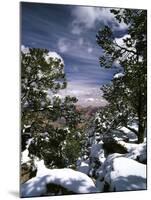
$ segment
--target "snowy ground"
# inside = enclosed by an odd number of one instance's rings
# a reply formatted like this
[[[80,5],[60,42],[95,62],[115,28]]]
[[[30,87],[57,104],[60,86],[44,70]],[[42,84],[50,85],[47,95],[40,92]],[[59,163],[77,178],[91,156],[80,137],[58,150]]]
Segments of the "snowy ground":
[[[127,143],[123,141],[119,141],[118,143],[125,147],[127,149],[128,153],[124,155],[126,156],[125,157],[133,159],[138,161],[142,163],[146,163],[147,161],[147,146],[146,141],[140,144],[137,144]]]
[[[141,190],[146,189],[146,165],[140,163],[134,160],[127,158],[126,158],[121,155],[116,153],[109,156],[108,157],[105,162],[97,171],[98,178],[97,181],[97,187],[100,188],[100,192],[103,192],[105,184],[106,185],[108,186],[108,191],[122,191]]]
[[[100,192],[115,191],[139,190],[146,190],[146,165],[147,159],[146,142],[146,138],[144,138],[144,142],[140,144],[136,144],[137,138],[135,134],[125,127],[119,129],[120,132],[113,131],[112,135],[117,143],[118,144],[125,148],[127,153],[113,153],[105,157],[105,150],[104,152],[102,141],[96,143],[95,134],[94,135],[94,139],[91,135],[91,142],[90,155],[88,159],[81,161],[81,165],[77,169],[82,172],[82,166],[85,166],[86,162],[86,172],[88,175],[96,178],[96,185]],[[126,142],[124,141],[126,137],[122,137],[124,133],[130,139]],[[137,126],[133,124],[133,128],[137,131]]]
[[[94,193],[98,192],[98,191],[94,183],[91,178],[90,178],[85,174],[68,168],[60,169],[47,169],[42,161],[35,163],[37,164],[38,172],[36,176],[25,183],[21,185],[21,197],[25,197],[42,196],[47,194],[47,185],[51,183],[56,185],[60,185],[61,186],[69,191],[76,193]]]
[[[49,169],[45,167],[43,160],[34,159],[34,164],[37,169],[37,173],[35,177],[29,180],[21,185],[21,197],[28,197],[50,195],[57,195],[47,190],[47,185],[52,184],[60,186],[66,189],[67,191],[80,194],[81,193],[93,193],[100,192],[119,191],[142,190],[146,189],[146,164],[147,160],[146,143],[146,138],[142,144],[138,144],[134,143],[137,139],[135,135],[125,127],[123,127],[119,130],[124,132],[130,138],[129,142],[125,142],[120,136],[115,139],[118,143],[126,149],[128,153],[123,154],[119,153],[115,153],[111,154],[106,157],[102,141],[97,142],[95,133],[93,138],[91,135],[91,144],[89,156],[81,158],[77,161],[77,171],[68,168],[58,169]],[[33,139],[29,139],[27,144],[27,148],[22,154],[22,158],[21,163],[27,163],[30,159],[28,156],[28,148]],[[96,182],[93,182],[95,178]],[[61,193],[61,192],[56,194],[61,194]]]

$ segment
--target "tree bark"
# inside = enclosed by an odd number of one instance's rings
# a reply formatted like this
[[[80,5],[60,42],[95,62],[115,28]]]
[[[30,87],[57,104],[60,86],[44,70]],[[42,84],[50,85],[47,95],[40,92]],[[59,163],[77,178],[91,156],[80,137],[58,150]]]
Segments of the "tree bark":
[[[144,140],[145,125],[145,121],[143,117],[143,115],[144,109],[142,108],[144,108],[143,105],[142,99],[141,88],[139,90],[139,94],[138,98],[139,96],[138,102],[139,100],[138,109],[138,123],[139,121],[138,128],[138,144],[143,142]]]
[[[144,127],[142,122],[139,122],[139,126],[138,135],[138,144],[141,143],[143,143],[144,139],[144,137],[145,127]]]

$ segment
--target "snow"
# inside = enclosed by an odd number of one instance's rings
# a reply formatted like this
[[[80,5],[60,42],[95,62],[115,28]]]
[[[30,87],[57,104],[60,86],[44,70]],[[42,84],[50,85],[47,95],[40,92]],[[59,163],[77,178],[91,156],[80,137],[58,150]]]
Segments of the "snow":
[[[127,134],[124,134],[126,133],[120,130],[115,129],[117,130],[112,130],[108,133],[109,134],[105,136],[105,138],[112,139],[112,138],[116,141],[126,141],[130,139],[128,137]]]
[[[122,131],[128,136],[130,142],[136,142],[137,141],[137,137],[135,133],[131,131],[127,128],[126,127],[122,127],[118,129]],[[138,129],[136,125],[132,125],[134,126],[130,126],[130,127],[135,129],[136,131]]]
[[[21,164],[25,163],[31,160],[32,159],[28,156],[29,154],[29,153],[28,149],[26,149],[22,152],[21,157]]]
[[[125,148],[126,148],[126,149],[128,153],[123,156],[129,158],[136,160],[137,160],[142,163],[146,162],[147,158],[147,147],[146,138],[144,138],[144,142],[140,144],[133,143],[131,142],[136,142],[137,140],[137,136],[131,131],[127,128],[126,127],[122,127],[120,128],[119,129],[119,130],[124,132],[128,137],[129,138],[129,142],[127,142],[123,141],[116,137],[113,138],[117,141],[118,145],[119,144]],[[135,123],[134,123],[129,126],[137,131],[138,129],[138,125]]]
[[[45,59],[48,64],[49,62],[49,58],[58,59],[62,60],[61,61],[61,65],[62,63],[64,66],[64,62],[61,56],[57,53],[53,51],[49,51],[45,56]],[[21,52],[25,54],[30,53],[30,52],[29,48],[24,46],[25,45],[21,45]]]
[[[61,60],[61,64],[65,65],[64,64],[64,62],[62,58],[58,53],[51,51],[49,51],[47,55],[45,57],[46,62],[49,63],[49,60],[50,58],[59,59]]]
[[[136,42],[135,40],[132,45],[133,46],[127,47],[125,41],[124,43],[124,39],[128,39],[129,38],[130,40],[131,36],[129,34],[125,34],[123,37],[119,38],[115,38],[114,43],[115,41],[116,49],[119,50],[120,48],[120,51],[122,47],[123,48],[122,53],[123,51],[122,58],[123,59],[125,59],[125,55],[128,60],[132,58],[131,57],[135,54],[133,53],[136,52],[135,44]],[[130,51],[132,51],[127,54],[127,52],[125,52],[124,48],[125,50],[125,48],[129,50]]]
[[[118,73],[114,75],[113,78],[113,79],[117,79],[123,77],[125,75],[122,73]]]
[[[46,186],[51,183],[62,186],[63,187],[70,191],[74,192],[75,193],[93,193],[98,192],[97,188],[96,188],[94,183],[93,183],[92,179],[87,176],[87,175],[82,173],[68,168],[58,169],[47,169],[45,166],[43,161],[37,161],[37,163],[38,171],[36,176],[25,183],[21,185],[21,197],[29,197],[46,195],[47,191]]]
[[[121,47],[127,48],[126,43],[125,44],[124,39],[130,38],[129,39],[132,37],[128,34],[125,34],[123,37],[119,38],[115,38],[115,43]],[[134,42],[133,46],[128,48],[128,50],[136,51],[135,47],[135,43]],[[117,48],[118,48],[118,47],[117,46]]]
[[[29,53],[29,48],[24,46],[25,45],[21,45],[21,52],[25,54]]]
[[[58,98],[56,97],[61,98],[62,98],[62,95],[57,93],[58,94],[55,94],[52,96]]]
[[[146,166],[135,161],[134,160],[122,157],[115,159],[112,166],[114,170],[110,172],[111,190],[119,191],[130,190],[137,190],[146,189]]]
[[[103,191],[104,188],[103,187],[104,184],[108,184],[109,188],[109,191],[120,191],[135,190],[139,190],[146,189],[146,165],[140,163],[134,160],[127,158],[126,158],[122,156],[124,155],[115,153],[109,156],[108,157],[102,166],[97,170],[97,174],[99,178],[97,180],[97,185],[99,185],[102,187],[99,189]],[[100,184],[99,182],[100,180]]]
[[[125,147],[127,149],[128,153],[129,154],[124,155],[127,157],[132,159],[137,160],[140,162],[146,162],[147,158],[147,146],[146,141],[143,143],[139,144],[127,143],[123,141],[119,141],[118,143]]]
[[[21,164],[31,161],[31,158],[29,156],[29,150],[28,149],[33,139],[34,138],[29,138],[31,139],[28,139],[27,143],[26,148],[21,154]],[[30,126],[29,125],[29,127],[30,127]]]
[[[35,157],[34,162],[35,165],[37,169],[37,172],[36,176],[41,176],[45,174],[49,173],[49,169],[45,166],[44,161],[45,160],[39,160],[39,159]]]
[[[77,169],[78,171],[88,175],[89,173],[89,162],[87,161],[81,161],[79,165],[78,167],[77,165]]]
[[[99,163],[103,163],[105,160],[104,152],[103,145],[102,143],[97,143],[99,144],[93,144],[91,150],[90,154],[90,158],[96,158],[101,162]]]
[[[43,74],[41,70],[38,70],[38,74],[37,74],[39,79],[41,79],[43,76]]]
[[[26,129],[31,127],[31,125],[24,125],[25,130]]]
[[[132,37],[128,34],[126,34],[122,37],[120,38],[115,38],[115,42],[120,46],[122,47],[126,47],[126,45],[123,40],[124,39]]]

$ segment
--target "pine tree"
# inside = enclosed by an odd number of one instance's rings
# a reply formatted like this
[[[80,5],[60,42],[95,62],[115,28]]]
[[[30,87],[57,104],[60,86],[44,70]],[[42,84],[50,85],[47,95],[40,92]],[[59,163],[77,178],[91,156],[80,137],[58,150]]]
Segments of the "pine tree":
[[[67,84],[64,71],[64,65],[63,60],[52,56],[47,49],[26,48],[25,50],[21,52],[21,118],[22,144],[25,133],[29,133],[29,134],[32,139],[29,148],[30,157],[32,158],[36,156],[40,159],[44,159],[46,165],[51,168],[56,167],[64,167],[70,164],[79,155],[80,151],[80,145],[79,141],[75,138],[77,134],[78,130],[77,126],[80,121],[80,113],[76,109],[76,105],[77,99],[74,97],[67,96],[63,99],[57,94],[60,89],[64,89]],[[78,147],[76,154],[75,152],[68,154],[67,149],[74,144]]]
[[[112,68],[117,61],[122,68],[123,77],[115,78],[111,84],[105,90],[105,87],[103,88],[104,92],[104,97],[108,100],[109,106],[105,109],[109,109],[106,113],[110,112],[113,118],[115,113],[119,113],[116,116],[120,115],[120,117],[115,118],[115,123],[120,124],[121,122],[126,125],[131,121],[138,119],[138,132],[134,131],[138,137],[138,143],[143,142],[144,136],[144,132],[146,127],[147,97],[147,12],[144,10],[117,9],[116,9],[112,9],[111,11],[115,16],[119,23],[123,22],[127,24],[127,34],[123,39],[121,44],[119,44],[114,32],[112,31],[110,27],[106,26],[98,32],[97,37],[97,42],[103,50],[104,54],[100,58],[100,63],[102,67]]]

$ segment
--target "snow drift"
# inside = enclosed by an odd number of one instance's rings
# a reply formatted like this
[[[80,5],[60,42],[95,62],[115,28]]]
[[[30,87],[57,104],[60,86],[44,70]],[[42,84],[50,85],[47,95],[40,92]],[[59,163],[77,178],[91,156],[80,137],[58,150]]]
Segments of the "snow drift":
[[[38,171],[36,176],[25,183],[21,185],[21,197],[30,197],[43,196],[47,194],[47,185],[49,184],[53,184],[61,186],[66,189],[70,192],[70,191],[74,193],[94,193],[98,192],[97,188],[96,188],[94,183],[93,183],[92,179],[87,176],[87,175],[68,168],[58,169],[47,169],[42,162],[39,162],[38,165]],[[51,195],[50,192],[49,195]]]
[[[146,165],[140,163],[134,160],[125,157],[121,154],[116,153],[109,156],[108,157],[102,166],[96,172],[98,177],[97,182],[97,187],[100,187],[100,191],[103,192],[106,186],[108,191],[125,191],[142,190],[146,189]]]

